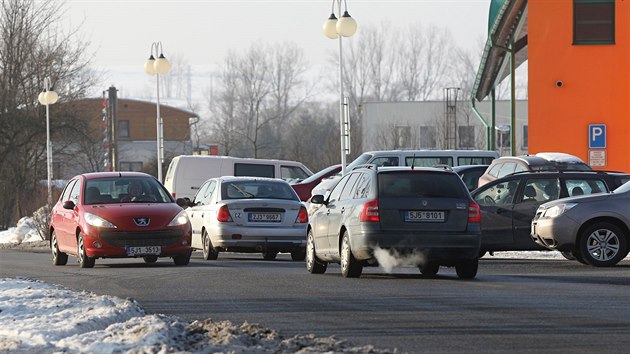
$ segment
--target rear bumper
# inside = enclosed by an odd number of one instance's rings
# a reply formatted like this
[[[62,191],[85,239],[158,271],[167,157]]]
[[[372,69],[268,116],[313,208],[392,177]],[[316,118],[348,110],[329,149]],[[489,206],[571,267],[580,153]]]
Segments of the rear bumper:
[[[397,252],[401,254],[410,254],[417,253],[422,256],[426,260],[448,264],[453,261],[478,259],[481,241],[480,233],[419,233],[407,232],[409,233],[379,232],[363,230],[353,234],[352,233],[350,238],[351,248],[355,257],[360,260],[366,260],[374,258],[374,250],[379,248]]]
[[[306,248],[306,223],[304,226],[283,228],[279,227],[274,228],[231,226],[213,230],[208,230],[213,246],[226,251],[249,252],[259,252],[267,250],[271,250],[281,252],[289,252]]]

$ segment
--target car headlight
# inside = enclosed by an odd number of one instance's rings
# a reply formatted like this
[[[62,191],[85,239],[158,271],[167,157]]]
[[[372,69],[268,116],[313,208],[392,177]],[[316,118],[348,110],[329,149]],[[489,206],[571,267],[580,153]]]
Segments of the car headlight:
[[[168,225],[169,226],[179,226],[187,224],[189,221],[188,215],[187,215],[186,211],[183,210],[178,213]]]
[[[569,210],[578,204],[576,203],[561,203],[563,204],[558,204],[546,209],[546,210],[543,215],[544,217],[553,218],[558,216]]]
[[[85,221],[90,225],[97,227],[106,228],[117,228],[115,225],[105,219],[93,214],[89,213],[85,213],[84,216]]]

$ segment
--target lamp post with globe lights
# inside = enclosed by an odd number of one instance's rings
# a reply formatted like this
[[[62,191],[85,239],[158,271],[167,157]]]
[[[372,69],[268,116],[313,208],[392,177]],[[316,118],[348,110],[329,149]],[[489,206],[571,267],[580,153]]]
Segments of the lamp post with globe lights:
[[[51,90],[51,82],[49,76],[44,79],[44,89],[38,96],[38,100],[40,104],[45,105],[46,109],[46,132],[47,136],[46,141],[47,165],[47,204],[49,208],[52,207],[52,148],[50,136],[50,120],[49,105],[56,103],[58,99],[58,95],[55,91]]]
[[[162,183],[162,165],[164,161],[163,126],[163,121],[160,112],[160,74],[165,74],[170,70],[171,66],[167,59],[163,55],[161,42],[154,42],[151,46],[151,53],[144,65],[145,72],[150,75],[156,75],[157,81],[156,107],[157,143],[157,156],[158,180]],[[156,60],[155,57],[159,57]]]
[[[339,121],[340,127],[341,159],[342,175],[346,173],[346,153],[349,146],[345,146],[347,141],[349,145],[349,140],[344,139],[348,133],[344,127],[344,98],[343,75],[343,64],[342,37],[350,37],[356,32],[357,26],[356,22],[349,14],[347,10],[347,1],[344,0],[344,10],[343,14],[341,13],[342,7],[342,0],[333,0],[332,3],[331,15],[325,22],[323,26],[323,31],[324,35],[331,39],[338,39],[339,53],[339,78],[340,100],[340,117]],[[335,14],[335,2],[337,5],[337,12],[340,16],[339,20]]]

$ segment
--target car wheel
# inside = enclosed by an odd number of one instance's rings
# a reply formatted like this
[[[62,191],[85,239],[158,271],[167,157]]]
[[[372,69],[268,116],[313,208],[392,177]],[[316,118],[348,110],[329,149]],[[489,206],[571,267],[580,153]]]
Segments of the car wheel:
[[[192,252],[191,250],[191,252],[173,257],[174,264],[178,266],[184,266],[189,264]]]
[[[51,241],[50,241],[52,256],[52,261],[54,265],[66,265],[68,260],[68,256],[67,254],[60,251],[58,247],[58,242],[55,231],[53,230],[51,237]]]
[[[439,269],[439,264],[438,264],[434,262],[425,262],[425,263],[419,266],[420,271],[422,275],[429,276],[434,276],[438,273]]]
[[[314,237],[311,230],[309,230],[307,238],[306,257],[306,266],[309,273],[314,274],[322,274],[326,272],[327,266],[327,262],[320,261],[317,257],[315,247],[314,241]]]
[[[363,268],[362,264],[357,261],[353,255],[351,250],[348,232],[344,231],[342,242],[340,259],[341,257],[341,269],[343,277],[352,278],[360,277]]]
[[[475,277],[477,273],[478,269],[478,259],[463,261],[455,265],[457,276],[462,279],[471,279]]]
[[[580,251],[578,250],[572,250],[571,253],[575,259],[577,261],[582,264],[587,265],[589,265],[584,259],[582,256]]]
[[[219,252],[213,247],[211,240],[206,230],[204,230],[202,235],[203,251],[203,256],[205,260],[216,260],[218,257]]]
[[[598,222],[585,229],[579,240],[579,250],[584,261],[593,266],[602,267],[614,266],[626,256],[628,252],[626,236],[620,228],[613,224],[606,222]]]
[[[95,264],[95,259],[87,256],[85,248],[84,239],[82,233],[80,232],[78,236],[77,243],[78,250],[77,251],[78,262],[80,267],[83,268],[93,268]]]
[[[306,250],[304,249],[297,249],[299,250],[295,250],[291,251],[291,255],[292,261],[304,261],[306,257]]]
[[[156,263],[158,259],[158,256],[154,255],[150,255],[148,256],[144,256],[143,259],[145,263]]]
[[[276,251],[264,251],[262,254],[264,260],[271,261],[276,259],[278,252]]]
[[[568,260],[576,260],[576,258],[573,253],[572,251],[562,251],[560,252],[563,257]]]

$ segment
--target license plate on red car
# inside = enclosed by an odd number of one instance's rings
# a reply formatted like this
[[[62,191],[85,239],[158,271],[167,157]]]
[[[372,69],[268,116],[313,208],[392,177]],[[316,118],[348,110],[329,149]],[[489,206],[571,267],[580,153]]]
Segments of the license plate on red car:
[[[280,213],[249,213],[248,216],[248,221],[251,222],[279,222],[281,221],[281,217]]]
[[[407,211],[405,214],[405,221],[410,222],[445,222],[445,215],[444,211]]]
[[[128,256],[145,255],[159,255],[161,252],[161,247],[159,246],[143,246],[141,247],[127,247],[126,252]]]

